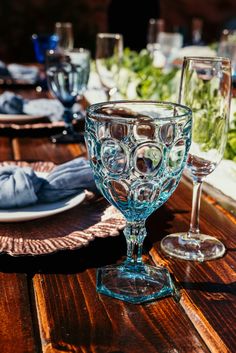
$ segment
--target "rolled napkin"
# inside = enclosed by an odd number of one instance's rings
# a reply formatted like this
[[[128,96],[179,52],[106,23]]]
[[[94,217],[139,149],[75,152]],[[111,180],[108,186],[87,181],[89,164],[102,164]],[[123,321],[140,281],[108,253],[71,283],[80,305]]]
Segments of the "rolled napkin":
[[[58,100],[54,99],[50,99],[42,98],[43,99],[24,100],[24,103],[23,110],[25,114],[35,116],[41,116],[48,117],[51,122],[54,122],[62,120],[62,116],[64,111],[64,109],[62,105]]]
[[[53,202],[81,192],[86,189],[95,193],[98,192],[95,183],[92,171],[89,163],[84,157],[80,157],[65,163],[54,168],[52,171],[47,177],[45,181],[42,185],[38,193],[38,197],[39,201],[46,202]]]
[[[0,95],[0,114],[25,114],[35,116],[48,117],[51,122],[59,121],[62,120],[62,116],[64,111],[62,104],[58,100],[54,99],[37,99],[29,100],[25,99],[21,96],[9,91],[5,91],[4,93]]]
[[[7,67],[4,62],[0,61],[0,77],[3,78],[9,78],[11,74],[10,73]]]
[[[23,111],[24,101],[22,97],[11,92],[7,91],[0,95],[0,113],[3,114],[21,114],[25,113]]]
[[[35,84],[38,80],[39,76],[39,70],[37,67],[33,66],[28,66],[17,64],[12,63],[12,64],[7,65],[7,68],[10,73],[11,77],[15,80],[23,81],[23,82],[31,84]]]
[[[78,194],[86,189],[95,193],[98,192],[94,181],[93,174],[88,161],[84,158],[80,157],[56,167],[48,174],[46,178],[38,177],[31,167],[8,166],[0,168],[0,208],[4,209],[22,207],[34,204],[37,202],[53,202]]]
[[[14,63],[6,65],[4,62],[0,61],[0,77],[4,79],[7,78],[7,79],[11,79],[14,81],[20,81],[23,83],[30,84],[34,84],[38,81],[39,77],[39,70],[37,67],[33,66],[29,66],[17,64],[14,64]]]
[[[36,203],[38,199],[37,194],[43,182],[43,179],[39,178],[30,167],[21,168],[17,166],[8,166],[0,168],[0,208],[10,208],[23,207],[32,204]]]

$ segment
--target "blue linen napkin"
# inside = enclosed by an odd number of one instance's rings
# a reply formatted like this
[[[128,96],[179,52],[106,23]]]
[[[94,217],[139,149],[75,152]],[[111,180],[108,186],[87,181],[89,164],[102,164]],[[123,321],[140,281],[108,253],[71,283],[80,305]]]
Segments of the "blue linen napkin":
[[[62,120],[62,117],[64,109],[62,105],[58,100],[54,99],[49,99],[45,98],[39,99],[33,99],[31,100],[25,99],[21,96],[9,91],[5,91],[4,93],[0,95],[0,114],[25,114],[34,116],[38,116],[47,117],[52,122],[56,122]]]
[[[5,91],[4,93],[0,95],[0,113],[3,114],[24,114],[23,109],[24,103],[24,99],[20,96],[8,91]]]
[[[15,80],[24,81],[22,82],[30,84],[34,84],[38,81],[39,77],[39,70],[37,67],[33,66],[29,66],[18,64],[11,63],[13,64],[7,64],[7,68],[9,72],[11,77]]]
[[[5,209],[9,208],[22,207],[32,204],[36,203],[38,199],[37,194],[43,182],[43,179],[39,178],[30,167],[23,167],[23,168],[16,166],[6,166],[0,168],[0,207]]]
[[[10,73],[6,65],[1,61],[0,62],[0,77],[2,78],[6,78],[10,77],[11,74]]]
[[[4,62],[0,61],[0,77],[4,79],[4,78],[11,79],[17,81],[21,81],[24,83],[30,84],[34,84],[38,81],[39,77],[39,70],[37,67],[33,66],[23,65],[14,63],[6,65]]]
[[[37,176],[31,167],[8,166],[0,168],[0,208],[4,209],[22,207],[34,204],[37,202],[54,202],[70,196],[78,194],[86,189],[95,193],[98,193],[94,180],[92,171],[88,161],[83,156],[75,159],[54,168],[45,179]]]
[[[82,157],[80,157],[53,168],[53,170],[48,176],[41,187],[38,193],[38,200],[45,202],[50,202],[59,200],[75,194],[81,192],[86,189],[95,193],[98,192],[95,183],[91,167],[90,166],[89,161]]]

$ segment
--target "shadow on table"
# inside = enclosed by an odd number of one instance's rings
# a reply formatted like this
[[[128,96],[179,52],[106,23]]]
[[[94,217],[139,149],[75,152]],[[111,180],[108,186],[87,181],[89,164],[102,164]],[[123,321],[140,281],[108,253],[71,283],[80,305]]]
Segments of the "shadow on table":
[[[13,272],[20,273],[26,273],[30,276],[32,276],[36,273],[63,273],[61,274],[78,273],[90,268],[95,268],[122,261],[122,260],[126,255],[126,241],[121,231],[119,236],[103,238],[97,238],[86,247],[81,248],[77,250],[61,251],[53,254],[36,256],[26,256],[14,257],[4,254],[0,255],[0,271],[9,273]],[[152,215],[151,215],[147,221],[147,227],[148,235],[144,243],[144,255],[147,254],[155,242],[159,241],[163,236],[167,234],[174,216],[164,205]]]
[[[219,293],[232,294],[236,296],[236,282],[232,282],[227,284],[223,283],[200,282],[194,282],[196,283],[190,282],[188,282],[184,281],[186,282],[181,282],[177,283],[184,289],[189,290],[194,290],[211,293]]]

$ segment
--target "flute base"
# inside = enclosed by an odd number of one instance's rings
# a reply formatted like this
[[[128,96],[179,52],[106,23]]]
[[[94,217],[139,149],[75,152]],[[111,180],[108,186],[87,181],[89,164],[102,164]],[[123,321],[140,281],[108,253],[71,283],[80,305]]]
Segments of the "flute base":
[[[161,244],[161,250],[168,256],[180,259],[186,260],[203,262],[204,261],[216,259],[222,257],[225,253],[225,248],[224,244],[214,237],[208,235],[202,234],[198,234],[196,238],[189,238],[187,233],[174,233],[176,234],[171,234],[162,239]]]
[[[84,135],[81,133],[76,132],[74,131],[72,132],[65,129],[62,133],[55,135],[54,135],[50,137],[51,142],[56,143],[83,143],[84,141]]]
[[[129,264],[125,263],[120,265],[111,265],[100,268],[97,271],[97,292],[101,293],[106,295],[129,303],[138,304],[148,302],[168,296],[177,294],[170,275],[167,269],[162,267],[155,267],[144,264]]]

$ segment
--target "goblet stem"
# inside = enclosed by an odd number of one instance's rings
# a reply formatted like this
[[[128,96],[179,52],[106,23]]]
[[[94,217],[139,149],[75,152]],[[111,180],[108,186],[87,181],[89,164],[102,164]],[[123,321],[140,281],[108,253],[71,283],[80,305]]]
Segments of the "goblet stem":
[[[65,123],[65,127],[68,132],[68,133],[72,133],[74,132],[74,128],[72,122],[73,117],[72,108],[69,108],[65,107],[63,115],[63,119]]]
[[[142,264],[142,251],[144,238],[146,237],[145,221],[142,221],[138,222],[127,222],[127,224],[124,230],[124,234],[126,239],[127,247],[127,253],[126,264]]]
[[[141,221],[139,222],[127,222],[124,232],[127,244],[127,257],[125,261],[118,265],[109,265],[98,269],[97,276],[97,288],[98,292],[132,303],[140,303],[153,300],[159,298],[170,295],[176,295],[176,291],[170,275],[167,269],[162,267],[154,267],[142,262],[142,254],[143,242],[146,235],[145,221]]]
[[[65,124],[65,128],[61,134],[51,136],[51,141],[54,143],[71,143],[84,142],[84,135],[81,133],[76,132],[74,128],[72,123],[73,117],[72,108],[69,107],[65,107],[63,115],[63,119]]]
[[[202,180],[196,180],[198,181],[193,181],[193,189],[192,206],[191,217],[190,228],[187,234],[187,237],[190,238],[198,236],[200,232],[199,225],[199,220],[200,206],[201,200],[202,184]]]

